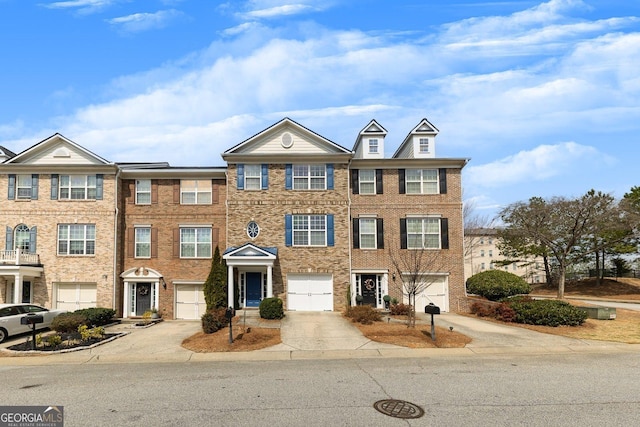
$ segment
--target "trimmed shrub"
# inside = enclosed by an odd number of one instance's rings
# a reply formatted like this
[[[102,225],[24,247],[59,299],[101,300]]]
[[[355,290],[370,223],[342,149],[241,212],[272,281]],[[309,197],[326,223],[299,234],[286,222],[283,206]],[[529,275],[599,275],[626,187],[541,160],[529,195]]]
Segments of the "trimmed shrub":
[[[70,333],[77,332],[79,327],[83,325],[89,325],[88,319],[83,314],[72,312],[74,313],[64,313],[60,314],[54,318],[51,324],[50,328],[60,333]]]
[[[392,315],[409,315],[409,314],[411,310],[411,306],[403,303],[398,303],[394,304],[392,303],[389,308],[391,316]]]
[[[280,298],[274,297],[266,298],[261,301],[259,305],[259,313],[261,318],[266,319],[281,319],[284,317],[283,302]]]
[[[352,306],[347,309],[346,316],[350,318],[354,323],[369,324],[381,320],[381,313],[369,305],[364,305],[360,306]]]
[[[226,308],[222,307],[210,310],[209,310],[201,317],[203,332],[209,334],[216,332],[226,326],[228,322],[226,318]]]
[[[525,296],[524,298],[513,298],[508,303],[515,313],[515,321],[519,323],[557,327],[561,325],[572,326],[580,326],[587,318],[587,313],[575,307],[564,301],[554,300],[534,300]]]
[[[466,283],[467,291],[472,294],[478,295],[493,301],[497,301],[507,297],[523,294],[527,294],[531,292],[531,287],[524,279],[514,274],[500,270],[489,270],[474,275],[469,278]]]
[[[80,314],[85,316],[89,323],[89,325],[94,327],[99,326],[103,326],[111,323],[117,311],[112,309],[106,308],[101,308],[97,307],[95,308],[89,308],[77,310],[73,313]]]

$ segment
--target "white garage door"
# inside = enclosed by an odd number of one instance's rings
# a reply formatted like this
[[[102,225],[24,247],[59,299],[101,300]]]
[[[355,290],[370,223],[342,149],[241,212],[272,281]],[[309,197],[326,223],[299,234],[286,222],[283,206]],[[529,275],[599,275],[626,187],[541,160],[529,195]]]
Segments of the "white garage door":
[[[425,283],[430,283],[424,290],[416,295],[416,312],[424,312],[425,306],[432,302],[435,305],[439,307],[442,312],[449,312],[449,301],[448,282],[446,277],[433,277],[426,280]],[[405,304],[408,303],[408,296],[404,295],[403,299]]]
[[[89,283],[79,284],[76,283],[72,284],[58,284],[56,294],[56,308],[70,311],[74,311],[80,309],[96,307],[97,301],[97,288],[96,284],[87,284]]]
[[[206,312],[206,304],[202,284],[181,284],[176,286],[176,319],[200,319],[202,315]]]
[[[315,275],[293,274],[287,275],[287,284],[288,288],[287,293],[287,310],[310,311],[333,311],[333,281],[331,275],[313,274]]]

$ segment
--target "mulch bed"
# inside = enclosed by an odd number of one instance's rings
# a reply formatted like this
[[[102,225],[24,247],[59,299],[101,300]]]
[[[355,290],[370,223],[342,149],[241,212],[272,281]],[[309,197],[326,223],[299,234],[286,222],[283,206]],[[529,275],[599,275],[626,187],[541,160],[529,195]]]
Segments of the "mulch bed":
[[[78,333],[67,333],[63,334],[60,334],[62,338],[62,344],[55,346],[45,345],[47,337],[43,337],[43,345],[37,346],[35,351],[42,352],[53,352],[66,350],[83,349],[88,348],[94,345],[111,339],[122,334],[106,334],[101,338],[91,338],[82,342]],[[25,351],[33,351],[33,345],[30,336],[28,341],[17,344],[7,347],[8,350],[16,351],[20,352]]]

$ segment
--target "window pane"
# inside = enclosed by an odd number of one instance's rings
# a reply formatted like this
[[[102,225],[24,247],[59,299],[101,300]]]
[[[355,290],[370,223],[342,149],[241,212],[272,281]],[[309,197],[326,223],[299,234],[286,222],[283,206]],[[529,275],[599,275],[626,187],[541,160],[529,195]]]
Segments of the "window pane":
[[[197,195],[197,203],[200,204],[210,204],[211,202],[211,193],[203,193],[199,192]]]

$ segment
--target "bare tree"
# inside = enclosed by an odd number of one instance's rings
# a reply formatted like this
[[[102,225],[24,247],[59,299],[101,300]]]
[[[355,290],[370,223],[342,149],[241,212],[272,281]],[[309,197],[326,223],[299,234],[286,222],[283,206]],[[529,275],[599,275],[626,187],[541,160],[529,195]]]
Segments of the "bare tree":
[[[407,318],[407,327],[415,327],[416,311],[416,297],[426,290],[437,281],[445,270],[441,254],[439,249],[399,249],[400,245],[391,244],[388,251],[392,266],[398,279],[394,283],[396,287],[401,291],[403,295],[407,295],[410,308]]]

